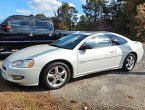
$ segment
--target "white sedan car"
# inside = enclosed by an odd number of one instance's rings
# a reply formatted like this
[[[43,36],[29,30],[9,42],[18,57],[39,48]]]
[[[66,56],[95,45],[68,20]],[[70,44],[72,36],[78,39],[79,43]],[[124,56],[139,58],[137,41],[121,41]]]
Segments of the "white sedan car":
[[[49,45],[38,45],[26,48],[14,53],[4,60],[2,67],[2,76],[7,80],[11,82],[17,83],[21,85],[30,86],[37,85],[41,82],[46,88],[55,89],[60,88],[66,84],[70,78],[74,78],[86,75],[92,73],[103,71],[115,69],[122,69],[125,71],[129,71],[133,69],[136,63],[141,60],[144,52],[142,43],[135,41],[133,41],[127,38],[117,34],[108,32],[97,32],[95,33],[80,33],[74,34],[64,37]]]

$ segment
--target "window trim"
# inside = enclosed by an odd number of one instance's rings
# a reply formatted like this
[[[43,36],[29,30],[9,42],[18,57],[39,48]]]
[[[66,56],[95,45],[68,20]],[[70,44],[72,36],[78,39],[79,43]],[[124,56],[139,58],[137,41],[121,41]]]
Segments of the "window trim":
[[[128,41],[128,40],[124,38],[120,35],[113,34],[107,33],[106,36],[111,40],[112,44],[113,45],[117,45],[117,44],[113,44],[113,42],[111,38],[110,39],[110,34],[111,36],[115,36],[115,37],[123,39],[125,42],[126,40],[126,42],[122,44],[118,43],[118,46],[119,45],[123,45],[129,42]]]
[[[110,42],[111,45],[107,45],[94,47],[91,49],[96,49],[100,48],[109,47],[113,46],[112,40],[107,36],[106,37],[104,33],[103,33],[106,38],[108,38]],[[96,34],[92,36],[91,36],[83,41],[84,42],[80,45],[79,49],[82,45],[83,46],[84,43],[88,40],[93,37],[96,37],[102,34],[102,33],[98,33],[100,34]]]

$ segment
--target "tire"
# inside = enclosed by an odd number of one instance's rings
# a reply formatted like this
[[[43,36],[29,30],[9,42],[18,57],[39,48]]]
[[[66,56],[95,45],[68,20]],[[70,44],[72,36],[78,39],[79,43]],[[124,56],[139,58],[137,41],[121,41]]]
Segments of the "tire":
[[[55,62],[53,63],[52,63],[48,65],[47,65],[42,74],[41,78],[41,82],[43,86],[47,89],[57,89],[62,87],[69,81],[70,77],[70,70],[68,66],[64,63],[60,62]]]
[[[131,71],[134,67],[136,63],[137,58],[136,58],[135,54],[131,53],[128,55],[127,56],[124,61],[123,65],[122,70],[127,72]]]

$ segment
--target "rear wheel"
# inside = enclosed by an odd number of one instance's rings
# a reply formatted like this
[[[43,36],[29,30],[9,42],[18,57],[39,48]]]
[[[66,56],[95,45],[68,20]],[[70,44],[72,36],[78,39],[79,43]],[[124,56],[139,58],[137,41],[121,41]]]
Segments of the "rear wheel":
[[[50,89],[57,89],[62,87],[67,83],[70,78],[70,71],[69,67],[65,64],[61,62],[56,62],[52,63],[47,66],[46,67],[42,75],[41,81],[45,88]]]
[[[134,67],[136,63],[137,58],[136,57],[133,53],[129,53],[131,54],[127,55],[127,57],[126,57],[124,62],[123,65],[122,69],[125,71],[131,71]]]

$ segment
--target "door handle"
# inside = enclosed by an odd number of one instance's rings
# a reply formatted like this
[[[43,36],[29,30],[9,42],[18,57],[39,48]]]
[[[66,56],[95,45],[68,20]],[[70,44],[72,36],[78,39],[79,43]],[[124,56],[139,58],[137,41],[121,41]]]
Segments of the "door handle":
[[[33,36],[33,32],[30,32],[29,35],[31,38]]]
[[[114,51],[110,51],[110,53],[114,53]]]

